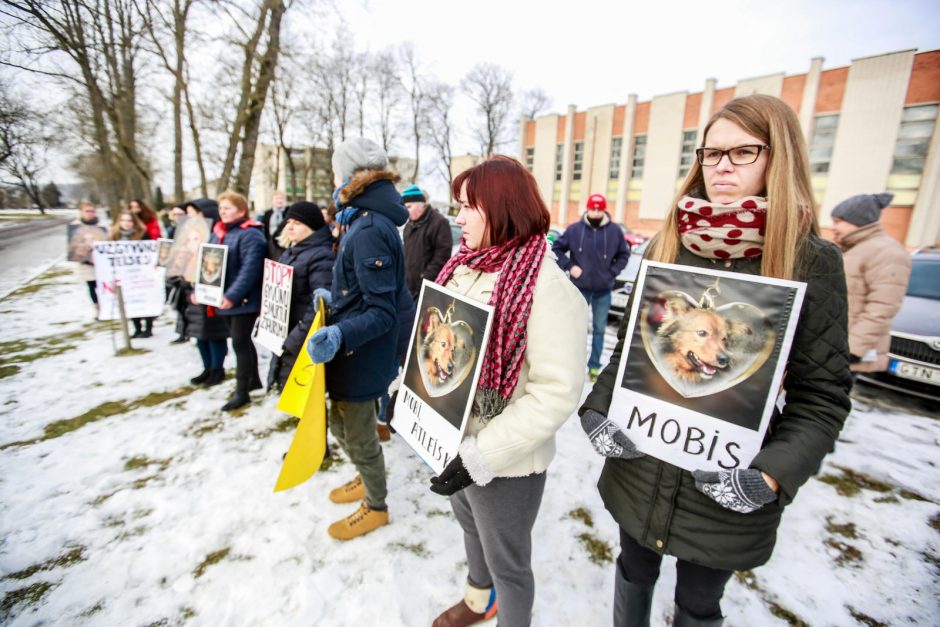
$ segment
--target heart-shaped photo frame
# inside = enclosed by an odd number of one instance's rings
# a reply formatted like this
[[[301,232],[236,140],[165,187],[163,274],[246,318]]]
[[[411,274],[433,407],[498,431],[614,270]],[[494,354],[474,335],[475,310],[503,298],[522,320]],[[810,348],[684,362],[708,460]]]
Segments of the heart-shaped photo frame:
[[[685,292],[672,290],[661,292],[642,309],[639,323],[644,347],[648,356],[661,376],[677,393],[686,398],[707,396],[726,390],[746,380],[761,368],[771,355],[776,341],[776,334],[768,317],[761,309],[749,303],[734,302],[716,306],[715,297],[719,292],[718,279],[706,290],[701,300],[697,301]]]
[[[456,390],[472,372],[476,359],[476,352],[473,328],[465,320],[452,320],[454,308],[452,304],[444,315],[436,306],[427,308],[422,318],[415,347],[422,383],[429,396],[440,397]]]

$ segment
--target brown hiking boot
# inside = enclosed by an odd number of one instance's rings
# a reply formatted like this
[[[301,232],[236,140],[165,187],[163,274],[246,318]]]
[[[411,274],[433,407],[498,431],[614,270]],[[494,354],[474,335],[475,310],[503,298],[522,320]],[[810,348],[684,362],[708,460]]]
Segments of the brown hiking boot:
[[[474,587],[468,583],[464,599],[448,609],[437,617],[431,627],[465,627],[486,621],[497,615],[498,605],[495,596],[495,589],[491,588],[483,589]]]
[[[340,504],[350,503],[360,501],[365,498],[365,490],[360,475],[357,474],[355,478],[342,486],[331,491],[329,497],[332,502]]]
[[[390,437],[391,433],[388,425],[379,422],[376,426],[377,431],[380,442],[386,442],[390,441]]]
[[[389,523],[388,511],[372,510],[364,501],[358,510],[352,514],[331,524],[328,530],[330,536],[338,540],[349,540],[368,533]]]

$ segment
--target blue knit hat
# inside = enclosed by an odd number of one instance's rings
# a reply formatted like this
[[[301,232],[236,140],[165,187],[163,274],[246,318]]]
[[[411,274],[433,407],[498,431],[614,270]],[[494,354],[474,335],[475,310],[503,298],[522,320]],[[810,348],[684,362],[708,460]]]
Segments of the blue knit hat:
[[[415,185],[411,185],[402,192],[402,203],[417,202],[427,202],[426,197],[420,188]]]

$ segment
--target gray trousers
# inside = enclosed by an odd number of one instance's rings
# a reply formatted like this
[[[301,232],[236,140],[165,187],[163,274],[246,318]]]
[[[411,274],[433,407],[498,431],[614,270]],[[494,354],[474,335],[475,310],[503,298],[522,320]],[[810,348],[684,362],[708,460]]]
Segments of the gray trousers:
[[[535,584],[531,566],[531,532],[538,513],[547,478],[545,472],[517,478],[497,478],[484,487],[472,485],[450,497],[454,513],[463,530],[469,570],[469,584],[479,588],[496,587],[498,606],[498,621],[500,627],[524,627],[530,624],[534,600]]]
[[[328,418],[330,431],[355,466],[362,479],[366,495],[366,503],[372,508],[385,509],[387,490],[384,456],[378,437],[376,427],[377,401],[353,402],[340,401],[331,399]]]

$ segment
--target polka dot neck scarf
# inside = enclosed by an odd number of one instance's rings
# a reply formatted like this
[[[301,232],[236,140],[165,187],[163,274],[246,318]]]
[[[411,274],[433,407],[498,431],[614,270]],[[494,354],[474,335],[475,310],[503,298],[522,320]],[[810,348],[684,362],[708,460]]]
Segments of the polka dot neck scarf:
[[[745,197],[734,203],[726,205],[718,204],[685,195],[678,203],[678,223],[681,242],[687,249],[702,257],[723,260],[756,257],[762,254],[765,232],[767,202],[765,198],[753,196]]]

